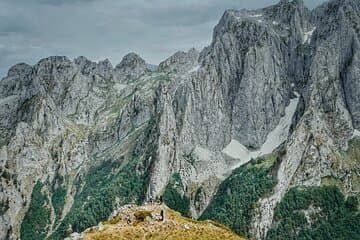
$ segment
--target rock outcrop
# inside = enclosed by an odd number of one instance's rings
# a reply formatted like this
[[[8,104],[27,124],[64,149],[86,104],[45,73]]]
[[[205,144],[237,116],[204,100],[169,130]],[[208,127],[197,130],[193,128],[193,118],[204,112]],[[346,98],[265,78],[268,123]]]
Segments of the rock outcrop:
[[[126,205],[115,211],[112,215],[109,220],[96,226],[87,229],[82,233],[72,233],[70,237],[66,240],[78,240],[82,239],[86,240],[99,239],[122,239],[126,238],[131,239],[143,239],[144,237],[155,240],[164,238],[165,237],[169,239],[217,239],[240,240],[244,239],[231,232],[231,230],[217,223],[210,221],[196,221],[183,217],[178,213],[170,209],[164,205],[158,205],[148,204],[143,206]]]

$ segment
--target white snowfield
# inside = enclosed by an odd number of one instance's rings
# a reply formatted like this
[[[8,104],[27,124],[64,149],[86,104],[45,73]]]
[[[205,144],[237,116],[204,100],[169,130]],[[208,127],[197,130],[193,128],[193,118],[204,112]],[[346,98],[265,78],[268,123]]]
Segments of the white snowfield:
[[[264,16],[261,14],[256,14],[254,15],[249,15],[249,17],[251,17],[256,18]]]
[[[316,27],[313,28],[313,29],[309,31],[304,33],[303,38],[303,44],[307,43],[309,44],[311,40],[313,34],[316,29]]]
[[[196,66],[189,70],[188,73],[192,73],[198,71],[200,69],[200,65],[196,65]]]
[[[259,151],[250,151],[243,145],[239,142],[233,139],[228,146],[225,147],[222,152],[231,157],[235,159],[239,159],[240,160],[237,164],[232,167],[232,170],[237,168],[245,164],[250,161],[250,160],[259,156]]]
[[[257,14],[249,12],[242,12],[244,13],[237,14],[233,14],[233,15],[237,20],[252,19],[262,18],[263,16],[263,14]]]
[[[280,119],[279,123],[274,130],[269,133],[265,142],[259,150],[255,151],[250,151],[242,144],[235,140],[231,140],[230,144],[224,148],[222,152],[231,157],[235,159],[239,159],[240,160],[237,164],[233,166],[232,170],[233,169],[240,167],[248,162],[252,159],[271,153],[281,144],[287,139],[292,121],[294,115],[299,101],[299,94],[295,92],[296,98],[290,100],[290,104],[286,107],[285,111],[285,115]]]
[[[360,131],[356,129],[354,129],[353,137],[360,137]]]

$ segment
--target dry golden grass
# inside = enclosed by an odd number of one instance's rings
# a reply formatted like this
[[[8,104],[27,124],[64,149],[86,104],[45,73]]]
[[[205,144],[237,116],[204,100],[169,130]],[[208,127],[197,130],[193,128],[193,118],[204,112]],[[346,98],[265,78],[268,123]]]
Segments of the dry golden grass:
[[[152,212],[156,215],[162,210],[164,211],[165,219],[164,221],[158,221],[152,218],[147,218],[143,221],[137,220],[129,223],[120,217],[115,217],[106,222],[102,231],[97,230],[85,231],[83,240],[243,240],[243,239],[224,226],[211,221],[197,221],[183,217],[178,213],[170,209],[163,205],[147,205],[145,211],[144,208],[138,209],[135,207],[131,210],[135,216],[140,212]]]

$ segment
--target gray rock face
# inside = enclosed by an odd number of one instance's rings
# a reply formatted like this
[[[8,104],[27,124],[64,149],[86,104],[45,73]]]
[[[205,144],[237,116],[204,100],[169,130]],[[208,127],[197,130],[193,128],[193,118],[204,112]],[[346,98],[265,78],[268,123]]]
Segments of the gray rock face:
[[[159,65],[158,70],[160,71],[167,72],[171,72],[177,74],[183,73],[185,74],[188,72],[195,72],[198,68],[200,64],[198,63],[199,55],[200,54],[196,49],[192,48],[187,52],[183,52],[181,51],[177,52]]]
[[[124,57],[120,63],[115,67],[115,74],[119,79],[121,83],[125,80],[135,79],[139,77],[144,74],[147,70],[147,66],[145,60],[144,60],[138,55],[134,53],[130,53],[125,56]]]
[[[303,91],[306,91],[305,104],[305,111],[298,123],[295,130],[287,142],[287,154],[282,162],[278,172],[278,182],[273,195],[260,201],[260,212],[253,217],[253,233],[254,239],[261,239],[265,237],[266,233],[272,222],[274,208],[290,187],[301,185],[321,185],[323,177],[332,176],[340,176],[345,179],[353,178],[358,170],[350,167],[344,162],[340,163],[341,167],[333,167],[338,161],[333,149],[346,149],[348,140],[352,137],[354,130],[357,126],[357,115],[358,107],[354,100],[360,93],[356,85],[359,81],[353,81],[353,71],[357,71],[356,60],[358,53],[357,47],[358,41],[358,36],[352,24],[348,24],[350,19],[354,20],[359,14],[358,4],[353,5],[355,1],[332,1],[312,11],[312,24],[316,27],[311,40],[311,57],[308,61],[309,75],[306,86]],[[345,194],[353,194],[354,190],[349,183],[345,189]],[[341,168],[347,169],[343,172]]]
[[[252,239],[263,239],[272,223],[274,208],[290,187],[298,185],[320,185],[323,177],[334,175],[349,179],[357,172],[343,164],[340,170],[334,167],[334,151],[347,148],[347,142],[360,127],[360,99],[359,4],[355,0],[331,1],[310,12],[300,0],[287,1],[259,10],[227,10],[214,30],[212,43],[200,53],[193,49],[186,52],[178,52],[160,64],[157,70],[149,71],[144,60],[134,53],[127,54],[114,69],[108,60],[96,63],[81,56],[73,61],[63,57],[48,57],[34,66],[19,64],[9,69],[8,76],[0,81],[0,163],[1,183],[0,202],[9,201],[9,207],[0,217],[0,238],[18,239],[21,224],[30,202],[32,189],[37,181],[44,183],[44,190],[50,196],[52,187],[58,185],[58,176],[67,176],[66,204],[62,212],[62,218],[68,214],[78,191],[74,179],[87,174],[90,167],[110,159],[119,162],[135,148],[138,156],[149,165],[147,175],[146,198],[154,198],[161,195],[174,173],[181,177],[180,194],[190,197],[190,213],[197,218],[210,202],[219,184],[236,168],[253,158],[273,151],[284,139],[287,151],[277,171],[278,183],[272,194],[261,200],[252,222]],[[58,226],[53,215],[49,235]],[[347,193],[353,192],[352,184],[345,187]],[[146,151],[150,143],[155,146],[150,153]]]

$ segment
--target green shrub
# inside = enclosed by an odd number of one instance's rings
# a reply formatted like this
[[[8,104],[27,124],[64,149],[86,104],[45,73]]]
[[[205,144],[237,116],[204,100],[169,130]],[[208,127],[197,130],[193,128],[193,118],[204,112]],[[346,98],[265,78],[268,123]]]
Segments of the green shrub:
[[[25,215],[24,219],[21,225],[20,235],[22,240],[40,240],[45,238],[49,229],[50,223],[50,214],[51,212],[48,206],[49,200],[46,194],[42,194],[42,189],[43,185],[39,182],[37,182],[32,192],[30,205],[28,210]]]
[[[11,175],[5,168],[2,173],[1,177],[7,180],[8,181],[12,180],[11,179]]]
[[[5,213],[9,208],[9,199],[5,199],[7,200],[1,200],[0,203],[0,215],[6,214]]]

